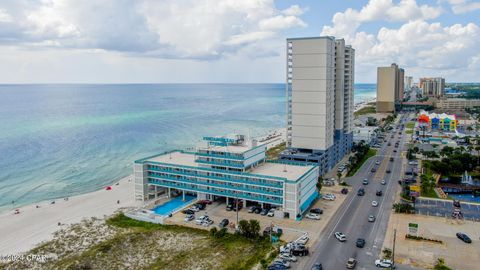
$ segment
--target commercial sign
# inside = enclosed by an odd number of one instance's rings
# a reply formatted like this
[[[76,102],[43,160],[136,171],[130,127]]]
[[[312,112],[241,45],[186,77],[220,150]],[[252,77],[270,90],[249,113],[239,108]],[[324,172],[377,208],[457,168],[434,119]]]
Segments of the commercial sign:
[[[415,191],[410,191],[410,196],[415,197],[419,197],[420,195],[420,193]]]
[[[408,230],[409,234],[416,235],[417,235],[419,226],[417,223],[408,223]]]
[[[419,185],[410,185],[410,191],[416,192],[420,192],[420,190],[421,190]]]

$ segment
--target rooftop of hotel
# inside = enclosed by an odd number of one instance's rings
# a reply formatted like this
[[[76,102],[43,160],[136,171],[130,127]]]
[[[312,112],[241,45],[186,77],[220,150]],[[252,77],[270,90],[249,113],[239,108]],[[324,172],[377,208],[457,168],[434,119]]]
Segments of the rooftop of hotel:
[[[242,135],[233,134],[221,137],[204,137],[203,140],[197,147],[198,150],[223,152],[234,153],[239,154],[244,153],[262,144],[260,143],[254,143],[254,141]]]
[[[261,175],[278,177],[285,178],[288,180],[295,181],[299,180],[304,174],[314,167],[313,165],[295,165],[287,163],[283,163],[265,162],[258,166],[249,170],[247,173]],[[162,154],[144,159],[140,160],[143,162],[156,162],[169,164],[176,165],[180,165],[194,167],[200,167],[199,165],[195,160],[195,154],[190,152],[177,151],[173,151],[173,152]]]

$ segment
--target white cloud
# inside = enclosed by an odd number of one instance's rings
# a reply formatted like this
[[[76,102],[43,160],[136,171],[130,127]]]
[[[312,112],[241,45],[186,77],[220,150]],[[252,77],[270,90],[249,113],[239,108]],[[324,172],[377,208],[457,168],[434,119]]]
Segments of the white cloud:
[[[307,25],[299,17],[305,11],[300,6],[294,5],[284,10],[277,9],[274,0],[180,0],[141,0],[137,1],[117,0],[80,1],[72,0],[40,0],[33,3],[29,0],[6,0],[0,4],[0,44],[30,46],[87,49],[99,49],[165,58],[211,59],[224,57],[228,54],[238,51],[245,46],[258,46],[257,42],[278,37],[280,32],[293,27],[304,27]]]
[[[476,10],[480,10],[480,2],[467,0],[448,0],[451,6],[452,10],[455,14],[461,14],[474,11]]]
[[[440,12],[437,7],[419,6],[413,1],[402,1],[397,5],[392,6],[390,1],[383,0],[376,1],[372,0],[360,11],[348,9],[344,12],[335,14],[332,20],[334,26],[325,26],[321,35],[332,35],[345,38],[356,50],[357,71],[363,81],[376,81],[376,66],[383,66],[395,62],[406,68],[406,73],[416,76],[425,76],[436,75],[451,76],[473,82],[479,78],[464,78],[465,73],[472,74],[472,67],[476,68],[475,72],[479,72],[478,61],[480,54],[478,47],[480,40],[480,27],[474,23],[445,26],[438,22],[428,22],[437,16],[434,11]],[[382,27],[376,32],[370,33],[358,30],[363,23],[371,21],[383,21],[392,20],[404,22],[395,28]],[[345,18],[352,20],[353,13],[353,27],[349,28],[346,24]],[[378,15],[383,13],[388,15],[384,18]]]

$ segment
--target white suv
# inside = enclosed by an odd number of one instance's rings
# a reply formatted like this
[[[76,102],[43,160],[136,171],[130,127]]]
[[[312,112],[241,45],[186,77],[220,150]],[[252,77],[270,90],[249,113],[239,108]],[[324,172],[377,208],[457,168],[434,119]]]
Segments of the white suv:
[[[395,267],[392,261],[387,259],[379,259],[375,261],[375,265],[376,267],[387,268],[391,268],[391,267],[395,268]]]
[[[335,232],[335,238],[336,238],[341,242],[345,242],[346,240],[346,235],[342,234],[344,233],[339,232]]]

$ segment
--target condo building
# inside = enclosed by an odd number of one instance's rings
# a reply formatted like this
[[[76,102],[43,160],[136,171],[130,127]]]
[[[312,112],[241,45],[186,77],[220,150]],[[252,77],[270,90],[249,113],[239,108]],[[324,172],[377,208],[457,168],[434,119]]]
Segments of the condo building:
[[[266,144],[260,144],[255,140],[248,139],[241,134],[221,137],[204,137],[202,142],[193,152],[177,150],[137,160],[134,165],[135,189],[135,198],[139,201],[146,201],[157,198],[161,194],[170,194],[192,195],[201,200],[224,201],[228,204],[239,200],[243,201],[244,206],[255,204],[265,206],[274,206],[281,217],[295,219],[305,212],[310,205],[318,196],[316,185],[319,175],[319,168],[317,164],[283,161],[266,161]]]
[[[411,89],[413,86],[413,77],[411,76],[405,76],[405,88],[407,89]]]
[[[403,99],[404,95],[404,69],[399,68],[397,64],[393,63],[388,67],[377,67],[377,101],[376,108],[377,112],[395,112],[396,105],[401,103]]]
[[[440,77],[436,77],[438,78],[420,78],[419,81],[419,88],[422,89],[422,95],[425,97],[432,97],[439,98],[444,96],[445,92],[445,79]]]
[[[345,40],[327,36],[322,37],[290,38],[286,40],[286,86],[287,108],[287,149],[280,155],[282,159],[315,163],[319,165],[321,176],[329,170],[351,150],[353,136],[352,131],[353,113],[354,107],[353,98],[355,51],[351,46],[345,44]]]

